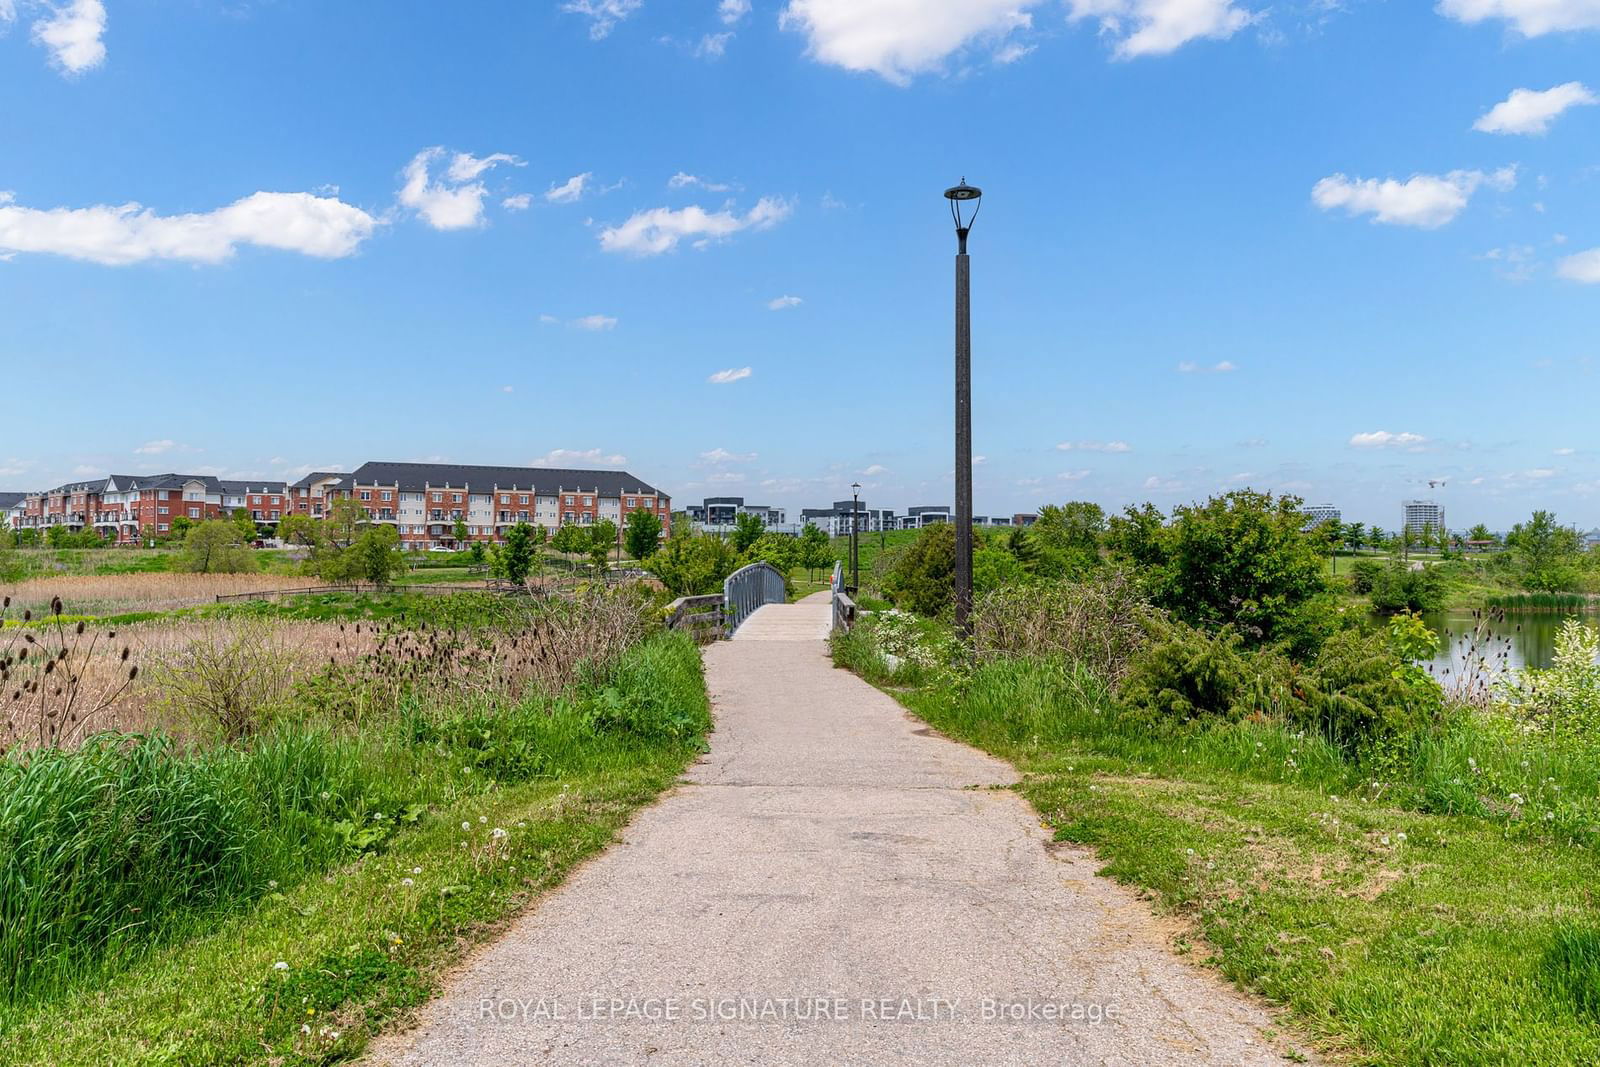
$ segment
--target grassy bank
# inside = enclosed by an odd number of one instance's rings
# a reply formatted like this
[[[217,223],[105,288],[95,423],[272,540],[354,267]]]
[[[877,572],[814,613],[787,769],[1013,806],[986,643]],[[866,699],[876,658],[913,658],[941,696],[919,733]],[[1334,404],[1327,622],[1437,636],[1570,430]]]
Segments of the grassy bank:
[[[427,995],[450,960],[611,838],[630,812],[670,783],[699,748],[710,717],[696,650],[686,638],[661,633],[578,672],[568,688],[505,700],[484,692],[441,703],[432,692],[352,731],[322,717],[284,717],[245,743],[184,749],[158,738],[106,737],[76,750],[15,755],[0,767],[0,1063],[313,1063],[355,1054],[375,1028]]]
[[[836,642],[835,661],[891,688],[907,707],[940,730],[1013,762],[1026,777],[1019,789],[1062,840],[1091,845],[1106,864],[1105,873],[1149,893],[1161,907],[1189,919],[1190,933],[1176,945],[1278,1004],[1326,1050],[1357,1062],[1393,1064],[1591,1063],[1600,1058],[1600,921],[1594,890],[1600,871],[1592,845],[1596,783],[1592,764],[1464,727],[1358,758],[1320,739],[1264,722],[1221,723],[1199,730],[1159,731],[1123,712],[1107,687],[1086,671],[1057,661],[997,660],[960,677],[907,664],[891,673],[864,635]]]

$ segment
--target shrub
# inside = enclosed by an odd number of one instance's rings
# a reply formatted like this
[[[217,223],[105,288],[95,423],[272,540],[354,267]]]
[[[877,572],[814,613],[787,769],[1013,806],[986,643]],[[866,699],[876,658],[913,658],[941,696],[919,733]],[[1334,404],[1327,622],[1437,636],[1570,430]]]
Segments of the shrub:
[[[281,630],[262,620],[245,619],[235,623],[214,621],[201,624],[194,639],[156,664],[153,679],[164,692],[166,705],[224,741],[234,742],[260,732],[287,702],[294,688],[297,654],[284,643]]]
[[[951,523],[936,523],[924,528],[915,540],[895,555],[882,581],[882,589],[898,607],[931,617],[936,617],[953,611],[955,551],[955,529]]]
[[[184,547],[178,558],[179,569],[195,573],[248,573],[257,570],[256,560],[251,550],[244,542],[239,525],[226,520],[216,519],[203,522],[189,529],[184,539]]]
[[[1147,643],[1154,610],[1123,571],[1113,571],[1086,582],[1052,581],[1026,587],[1005,587],[983,595],[975,606],[973,618],[974,648],[981,656],[1044,657],[1060,655],[1083,664],[1110,683],[1119,683],[1128,672],[1130,658]]]
[[[1524,668],[1504,685],[1496,703],[1497,709],[1522,724],[1552,735],[1587,746],[1600,745],[1600,664],[1600,629],[1583,623],[1574,617],[1566,620],[1558,633],[1552,666],[1546,669]]]
[[[1414,568],[1396,559],[1373,572],[1369,591],[1374,609],[1387,613],[1416,612],[1432,612],[1442,608],[1445,595],[1445,576],[1435,567],[1421,566]]]
[[[1243,490],[1212,498],[1206,504],[1177,508],[1170,524],[1162,525],[1160,513],[1147,505],[1113,520],[1108,540],[1118,556],[1139,567],[1153,602],[1187,623],[1214,629],[1232,625],[1246,645],[1261,646],[1283,637],[1280,631],[1296,622],[1297,611],[1324,592],[1322,549],[1300,529],[1304,522],[1299,498]]]
[[[1228,628],[1214,634],[1178,621],[1159,626],[1157,637],[1133,658],[1121,689],[1121,695],[1132,711],[1155,724],[1174,725],[1215,718],[1238,719],[1253,710],[1241,699],[1246,693],[1250,670],[1239,634]]]
[[[674,597],[702,595],[720,591],[722,582],[740,566],[740,556],[728,541],[716,536],[689,534],[686,523],[681,529],[685,531],[672,537],[644,563]]]

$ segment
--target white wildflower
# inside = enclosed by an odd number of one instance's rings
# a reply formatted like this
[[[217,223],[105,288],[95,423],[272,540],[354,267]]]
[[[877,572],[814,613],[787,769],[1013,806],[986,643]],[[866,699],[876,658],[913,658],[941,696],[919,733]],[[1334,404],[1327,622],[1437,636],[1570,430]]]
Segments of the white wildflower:
[[[286,961],[277,961],[272,965],[274,970],[279,971],[287,971],[289,967]]]

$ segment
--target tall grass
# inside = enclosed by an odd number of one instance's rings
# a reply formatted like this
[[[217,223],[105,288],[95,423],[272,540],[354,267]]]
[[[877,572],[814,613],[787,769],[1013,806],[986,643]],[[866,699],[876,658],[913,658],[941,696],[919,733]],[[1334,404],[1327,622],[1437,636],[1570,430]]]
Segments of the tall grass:
[[[474,636],[429,630],[420,634],[325,626],[338,650],[326,679],[343,688],[376,679],[389,704],[358,724],[323,708],[327,687],[300,688],[285,712],[215,745],[181,744],[162,734],[98,734],[78,748],[21,748],[0,759],[0,1008],[34,1003],[125,964],[154,945],[206,926],[223,912],[344,860],[384,850],[393,839],[459,798],[531,778],[572,774],[642,746],[664,750],[697,743],[710,720],[696,647],[680,634],[645,635],[643,605],[613,594],[587,614],[570,607],[555,609],[519,633]],[[430,685],[410,668],[432,657],[450,686]]]
[[[1486,606],[1491,609],[1510,610],[1528,613],[1559,613],[1566,614],[1590,611],[1600,611],[1600,598],[1587,594],[1575,593],[1525,592],[1492,595],[1486,598]]]

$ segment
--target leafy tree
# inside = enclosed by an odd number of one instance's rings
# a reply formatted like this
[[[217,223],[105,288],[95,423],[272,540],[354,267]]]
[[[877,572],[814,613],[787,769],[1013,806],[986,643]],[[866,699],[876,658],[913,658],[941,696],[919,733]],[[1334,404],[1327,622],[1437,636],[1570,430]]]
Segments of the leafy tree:
[[[569,555],[577,554],[586,552],[591,542],[586,528],[570,523],[561,526],[550,540],[550,547],[558,552]]]
[[[453,537],[458,547],[467,543],[470,536],[470,530],[468,525],[464,519],[459,518],[454,521],[453,528]]]
[[[506,532],[504,544],[497,555],[498,566],[504,578],[518,585],[524,585],[533,566],[537,548],[534,528],[525,522],[519,522]]]
[[[336,497],[328,506],[328,513],[321,527],[325,538],[336,549],[346,548],[356,540],[362,528],[370,523],[370,516],[360,502],[351,497]]]
[[[799,564],[802,557],[802,545],[796,537],[766,532],[743,555],[743,563],[767,562],[784,575],[786,582],[790,571]]]
[[[400,548],[399,534],[394,526],[379,524],[365,529],[344,554],[351,557],[352,570],[357,577],[379,587],[387,587],[395,576],[404,572],[405,564]]]
[[[617,525],[611,519],[603,519],[589,527],[590,543],[587,547],[587,553],[597,575],[605,573],[608,558],[617,544],[619,534]]]
[[[485,544],[481,541],[473,541],[470,546],[470,556],[474,565],[479,566],[483,565],[486,558],[486,549]]]
[[[1177,508],[1170,524],[1159,524],[1160,512],[1149,505],[1112,522],[1111,538],[1114,551],[1134,565],[1154,603],[1186,622],[1209,628],[1235,627],[1248,644],[1262,644],[1290,636],[1309,622],[1301,614],[1325,589],[1319,540],[1304,535],[1300,500],[1292,496],[1278,496],[1241,489],[1209,500],[1204,504]]]
[[[196,521],[184,516],[178,516],[172,519],[169,529],[169,535],[172,540],[178,541],[185,540],[189,531],[197,525]]]
[[[256,523],[247,509],[243,508],[237,508],[232,513],[231,520],[239,529],[241,537],[248,542],[253,541],[261,535]]]
[[[1360,552],[1365,543],[1367,532],[1365,524],[1360,522],[1349,523],[1345,528],[1345,535],[1346,543],[1353,552]]]
[[[765,529],[765,524],[759,516],[749,513],[740,513],[736,517],[731,536],[736,550],[741,553],[746,552],[762,535]]]
[[[256,570],[256,559],[242,537],[239,526],[228,520],[215,519],[193,525],[186,534],[183,549],[176,562],[182,570],[197,573],[244,573]]]
[[[1576,530],[1558,524],[1553,513],[1540,510],[1534,512],[1528,523],[1517,523],[1506,537],[1506,545],[1512,549],[1521,572],[1521,581],[1526,588],[1536,591],[1557,592],[1570,589],[1576,582],[1576,565],[1581,547],[1581,538]]]
[[[800,565],[805,566],[813,579],[818,569],[831,568],[834,558],[828,536],[821,528],[811,522],[806,522],[799,539]]]
[[[1091,502],[1073,501],[1061,506],[1047,505],[1040,509],[1037,521],[1027,533],[1038,548],[1037,570],[1047,577],[1080,577],[1099,567],[1101,544],[1107,529],[1107,520],[1102,507]]]
[[[884,591],[897,606],[923,615],[938,616],[952,609],[954,596],[955,531],[953,523],[935,523],[923,528],[916,540],[904,548],[894,560],[882,582]]]
[[[640,562],[646,560],[659,549],[663,525],[659,516],[652,510],[641,508],[629,513],[626,520],[625,531],[625,546],[629,555]]]
[[[676,597],[707,594],[720,591],[722,582],[740,566],[740,557],[728,541],[713,535],[683,533],[672,537],[648,561],[647,568],[659,579],[670,594]],[[679,529],[688,531],[687,524]]]
[[[277,536],[284,544],[313,545],[319,539],[319,523],[306,514],[292,513],[283,517],[278,523]]]
[[[1499,539],[1486,525],[1480,522],[1471,527],[1467,534],[1468,540],[1474,541],[1498,543]]]

